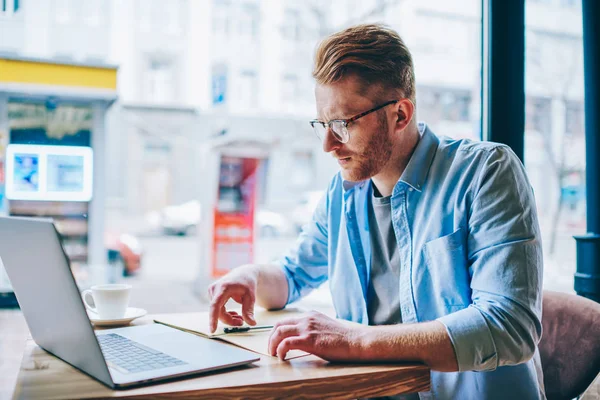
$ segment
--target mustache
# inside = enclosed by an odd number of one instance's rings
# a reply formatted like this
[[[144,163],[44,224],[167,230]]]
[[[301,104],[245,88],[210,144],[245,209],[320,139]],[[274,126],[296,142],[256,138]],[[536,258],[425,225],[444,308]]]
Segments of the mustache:
[[[334,151],[334,152],[331,153],[334,158],[337,159],[341,159],[349,157],[352,157],[352,154],[345,154],[339,153]]]

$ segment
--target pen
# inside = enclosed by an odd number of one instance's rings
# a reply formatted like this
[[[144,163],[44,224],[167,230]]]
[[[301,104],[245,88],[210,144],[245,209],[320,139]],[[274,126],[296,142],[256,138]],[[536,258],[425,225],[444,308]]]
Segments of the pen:
[[[262,326],[256,326],[250,327],[252,326],[240,327],[228,327],[224,328],[224,333],[235,333],[246,332],[251,330],[255,330],[270,329],[274,327],[271,325],[264,325]]]

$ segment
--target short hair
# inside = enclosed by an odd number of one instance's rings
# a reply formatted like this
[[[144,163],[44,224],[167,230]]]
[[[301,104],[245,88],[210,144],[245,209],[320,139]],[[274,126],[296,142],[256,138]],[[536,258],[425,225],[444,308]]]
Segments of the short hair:
[[[403,96],[410,99],[415,104],[416,97],[414,69],[412,57],[410,52],[397,32],[381,24],[361,24],[344,29],[325,38],[319,45],[316,50],[313,76],[318,84],[325,85],[335,83],[350,75],[355,75],[368,85],[379,84],[385,89],[401,90]]]

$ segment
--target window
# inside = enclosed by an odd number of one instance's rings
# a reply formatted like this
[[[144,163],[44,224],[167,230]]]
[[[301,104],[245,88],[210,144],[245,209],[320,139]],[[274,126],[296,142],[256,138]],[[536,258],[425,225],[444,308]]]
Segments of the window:
[[[418,120],[426,122],[433,131],[440,135],[459,138],[481,139],[481,27],[481,1],[473,0],[464,0],[448,2],[439,0],[422,1],[408,0],[399,5],[391,1],[383,2],[382,21],[398,30],[412,54],[415,68],[416,81],[417,115]],[[411,11],[406,13],[407,7],[411,7]],[[443,67],[439,66],[443,59]]]
[[[175,78],[173,64],[165,59],[154,59],[149,61],[146,76],[146,99],[151,102],[160,103],[167,103],[172,102],[175,98]]]
[[[230,20],[231,16],[230,3],[229,1],[217,0],[213,0],[212,30],[214,34],[219,35],[227,36],[229,33]]]
[[[581,0],[561,0],[561,6],[569,8],[574,8],[578,6],[581,2]]]
[[[528,97],[526,100],[526,131],[533,131],[543,137],[549,136],[551,131],[551,99],[540,97]]]
[[[191,290],[192,283],[210,263],[200,258],[214,250],[203,232],[184,229],[190,226],[214,227],[220,167],[210,162],[217,152],[205,146],[223,144],[223,151],[239,151],[244,158],[254,145],[267,160],[255,180],[248,180],[239,193],[259,192],[255,205],[255,232],[268,232],[275,237],[254,237],[255,262],[267,262],[278,256],[296,240],[296,224],[309,218],[316,203],[311,195],[323,191],[340,166],[322,150],[307,121],[315,117],[314,85],[311,75],[316,44],[326,35],[358,23],[380,21],[398,31],[413,54],[417,83],[418,119],[426,122],[439,136],[479,138],[481,71],[481,0],[340,0],[328,1],[272,0],[133,0],[129,2],[101,0],[47,0],[51,30],[61,31],[48,37],[48,44],[61,50],[61,54],[90,55],[79,47],[101,48],[89,39],[106,26],[106,47],[115,37],[118,47],[109,62],[119,65],[119,100],[109,109],[106,124],[107,145],[106,192],[106,233],[111,235],[136,234],[143,250],[141,272],[135,279],[136,305],[152,312],[200,310],[203,306]],[[561,111],[576,138],[579,98],[569,98],[568,106]],[[246,234],[247,229],[232,224],[227,230],[236,240]],[[45,48],[34,34],[25,36],[28,48]],[[565,177],[566,191],[578,186],[578,174]],[[241,163],[238,172],[250,177],[255,166]],[[170,304],[143,294],[165,292]],[[247,243],[243,247],[224,256],[247,255]],[[34,2],[19,0],[19,12]],[[550,97],[538,92],[530,96],[543,99]],[[299,202],[310,197],[309,208]],[[7,5],[14,5],[16,0],[5,0]],[[240,140],[234,147],[228,140]],[[149,104],[130,104],[137,101]]]
[[[572,136],[584,136],[584,108],[582,102],[574,101],[568,101],[565,105],[566,108],[565,113],[566,113],[565,120],[565,134]]]
[[[108,4],[102,0],[87,0],[81,4],[83,10],[82,15],[86,25],[91,26],[97,26],[104,23],[104,19],[106,8]]]
[[[142,1],[143,0],[138,0],[136,4],[137,6],[137,15],[139,30],[142,32],[149,32],[151,28],[152,24],[152,19],[154,4],[150,2],[150,3]]]
[[[420,119],[424,120],[433,125],[438,122],[442,121],[457,122],[469,122],[471,119],[471,113],[474,105],[472,99],[472,94],[466,90],[428,87],[418,87],[417,92],[418,114]]]
[[[227,100],[227,80],[228,82],[227,74],[228,70],[227,65],[223,64],[216,64],[212,66],[212,80],[211,84],[212,90],[212,104],[214,105],[225,104]]]
[[[258,99],[258,89],[256,73],[253,71],[243,71],[240,77],[239,94],[240,107],[244,109],[249,109],[258,107],[256,103]]]
[[[229,33],[229,18],[223,13],[219,11],[215,11],[213,15],[212,24],[212,29],[214,34],[218,35],[227,36]]]
[[[299,94],[298,79],[296,75],[286,74],[283,79],[283,87],[282,99],[285,104],[294,103],[297,99]]]
[[[13,15],[17,13],[20,9],[20,0],[0,0],[0,17],[8,17]]]
[[[313,153],[310,151],[306,151],[298,150],[293,153],[293,163],[294,167],[290,178],[291,180],[291,185],[301,189],[309,189],[315,177],[314,169],[315,167]]]
[[[282,25],[282,32],[284,37],[290,40],[295,41],[300,41],[300,15],[297,9],[286,8],[284,13],[284,17]]]
[[[585,151],[583,95],[582,26],[581,8],[572,6],[577,2],[558,0],[553,3],[529,0],[526,3],[526,55],[525,60],[526,106],[525,163],[528,175],[535,192],[544,250],[544,287],[551,290],[572,291],[576,260],[576,243],[572,236],[585,233]]]
[[[69,23],[74,18],[74,14],[72,5],[71,0],[55,0],[55,10],[54,14],[56,22],[63,24]]]
[[[257,37],[258,33],[259,20],[260,16],[259,12],[259,8],[257,4],[251,4],[247,3],[242,6],[240,15],[239,26],[239,31],[240,35],[248,37],[254,39]]]
[[[138,27],[141,32],[147,33],[155,31],[159,31],[168,35],[180,35],[182,31],[183,20],[182,19],[182,8],[185,3],[181,0],[137,0],[136,5],[137,21]],[[107,3],[102,0],[103,5]]]
[[[171,1],[163,2],[162,8],[164,12],[163,16],[162,16],[164,20],[163,24],[163,28],[165,32],[171,35],[180,35],[182,30],[181,29],[182,23],[181,19],[182,4],[180,0]]]

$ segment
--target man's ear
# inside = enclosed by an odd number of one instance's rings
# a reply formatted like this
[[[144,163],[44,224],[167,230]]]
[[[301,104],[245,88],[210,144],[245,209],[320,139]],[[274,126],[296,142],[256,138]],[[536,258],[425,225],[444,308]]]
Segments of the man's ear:
[[[402,130],[406,128],[406,127],[411,121],[413,117],[415,109],[414,105],[410,99],[402,98],[396,105],[396,114],[397,118],[396,123],[396,128]]]

